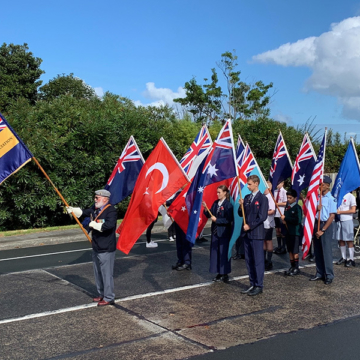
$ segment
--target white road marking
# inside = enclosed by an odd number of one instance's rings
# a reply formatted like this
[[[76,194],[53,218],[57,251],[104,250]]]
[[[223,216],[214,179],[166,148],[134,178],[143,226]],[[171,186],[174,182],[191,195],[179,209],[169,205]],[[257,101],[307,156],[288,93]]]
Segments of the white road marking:
[[[72,307],[39,313],[26,315],[26,316],[1,320],[0,321],[0,325],[3,324],[17,322],[37,318],[64,313],[81,310],[94,307],[98,305],[95,303],[91,303]],[[120,303],[128,301],[140,299],[161,295],[177,292],[181,291],[194,289],[209,286],[215,283],[211,281],[207,282],[191,285],[169,289],[167,289],[160,291],[130,296],[120,299],[115,300],[115,303]],[[279,269],[264,272],[266,276],[267,275],[285,271],[287,268]],[[236,281],[248,278],[248,275],[243,275],[230,278],[230,281]],[[305,267],[314,267],[316,264],[310,264]],[[305,266],[300,266],[301,269]]]
[[[13,260],[17,260],[31,258],[39,257],[50,256],[54,255],[70,253],[74,252],[89,251],[93,249],[91,248],[83,248],[85,249],[80,249],[65,251],[49,253],[41,254],[30,255],[26,256],[9,258],[4,259],[0,259],[0,262]],[[145,241],[143,242],[136,243],[137,245],[144,244],[147,242]],[[155,242],[164,242],[169,240],[158,240]]]

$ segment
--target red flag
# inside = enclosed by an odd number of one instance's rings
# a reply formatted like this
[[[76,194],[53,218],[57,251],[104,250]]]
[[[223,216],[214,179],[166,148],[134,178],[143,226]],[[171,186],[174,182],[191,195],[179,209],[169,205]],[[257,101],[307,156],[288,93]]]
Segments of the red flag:
[[[136,241],[157,216],[159,206],[161,205],[180,188],[189,181],[187,177],[169,148],[162,137],[142,167],[134,188],[132,197],[123,221],[116,232],[120,235],[116,248],[128,254]]]

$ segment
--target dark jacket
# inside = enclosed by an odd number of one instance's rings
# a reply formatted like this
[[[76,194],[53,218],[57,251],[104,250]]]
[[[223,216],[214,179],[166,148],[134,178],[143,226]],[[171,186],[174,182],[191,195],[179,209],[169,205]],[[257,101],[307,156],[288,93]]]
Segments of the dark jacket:
[[[259,191],[251,203],[250,202],[252,194],[246,195],[244,199],[244,207],[246,224],[250,226],[250,230],[246,232],[242,226],[241,233],[242,237],[246,236],[250,239],[259,240],[264,240],[265,235],[264,226],[264,222],[268,216],[268,200],[266,196]],[[238,213],[240,217],[243,217],[242,211],[242,207],[239,205]]]
[[[302,232],[302,224],[301,226],[302,218],[302,211],[301,207],[297,204],[296,203],[293,207],[289,206],[285,207],[284,213],[287,229],[287,233],[290,235],[297,236],[301,236]]]
[[[230,241],[232,234],[233,212],[233,207],[229,201],[225,199],[220,208],[218,213],[218,200],[215,201],[211,207],[210,212],[216,217],[216,221],[211,223],[211,231],[213,232],[216,225],[217,229],[217,237],[228,237]],[[207,210],[204,210],[204,213],[209,219],[211,216]]]
[[[92,228],[92,244],[93,250],[99,253],[108,252],[112,252],[116,250],[116,237],[115,232],[117,224],[117,212],[113,205],[111,205],[104,210],[98,218],[98,220],[105,220],[102,226],[102,231],[100,232]],[[83,210],[83,216],[92,216],[92,220],[96,218],[95,213],[95,207],[93,206],[92,208]]]

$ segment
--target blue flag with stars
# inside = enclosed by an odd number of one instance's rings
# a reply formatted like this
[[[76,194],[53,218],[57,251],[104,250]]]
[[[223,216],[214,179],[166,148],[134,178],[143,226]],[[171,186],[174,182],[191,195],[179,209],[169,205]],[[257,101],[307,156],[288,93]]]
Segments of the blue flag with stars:
[[[191,185],[187,193],[186,200],[186,204],[189,215],[189,223],[186,236],[187,240],[194,244],[196,238],[196,234],[199,222],[200,214],[202,210],[202,204],[203,194],[207,186],[215,183],[219,183],[223,181],[237,176],[237,170],[235,164],[235,153],[233,143],[232,129],[230,120],[228,120],[223,127],[208,154],[199,167]]]

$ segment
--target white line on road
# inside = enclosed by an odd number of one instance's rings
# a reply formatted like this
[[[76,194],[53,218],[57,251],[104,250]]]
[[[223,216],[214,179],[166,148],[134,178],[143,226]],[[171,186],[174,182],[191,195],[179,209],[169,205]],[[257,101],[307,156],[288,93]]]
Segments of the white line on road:
[[[65,251],[49,253],[41,254],[30,255],[26,256],[9,258],[4,259],[0,259],[0,262],[5,261],[15,260],[31,258],[38,257],[50,256],[55,255],[70,253],[74,252],[89,251],[93,249],[91,248],[87,248],[83,249],[80,249]],[[162,242],[167,241],[169,240],[158,240],[155,242]],[[144,244],[147,242],[138,242],[140,243],[135,243],[138,244]]]

